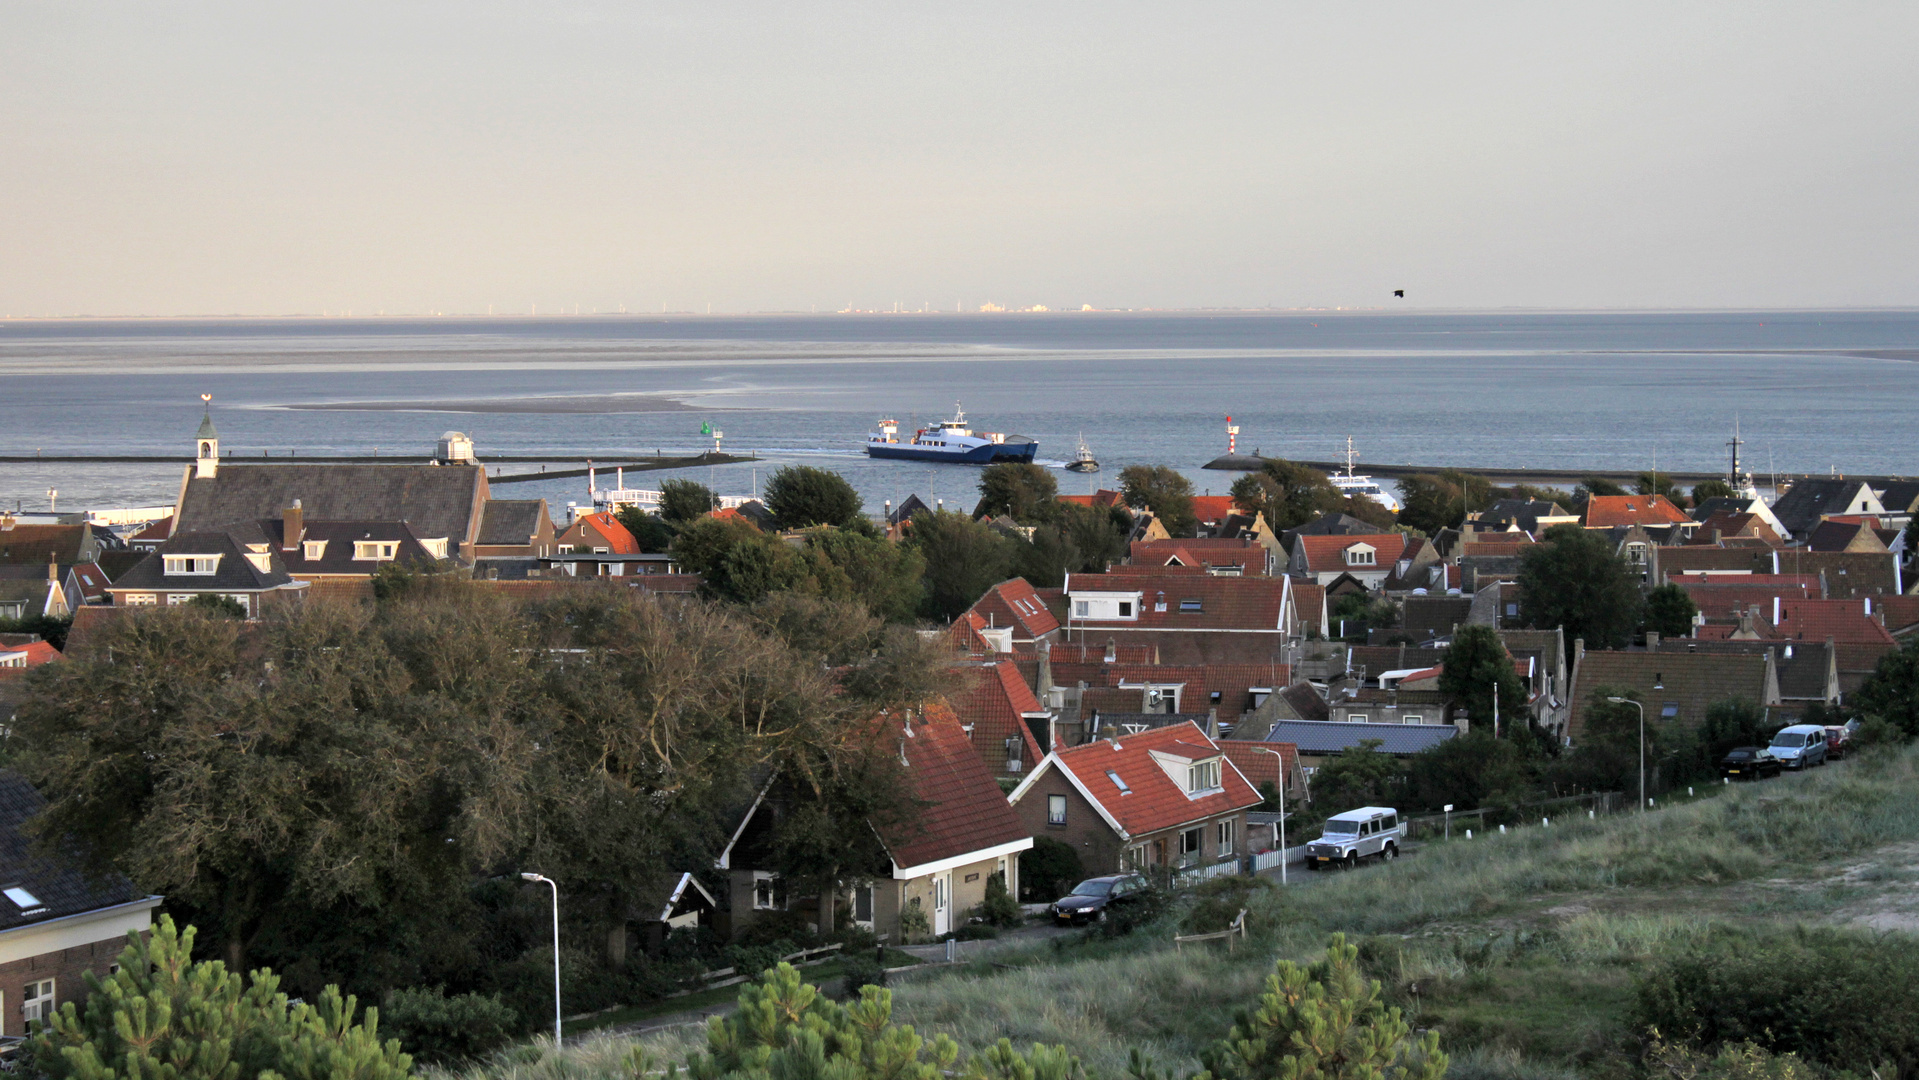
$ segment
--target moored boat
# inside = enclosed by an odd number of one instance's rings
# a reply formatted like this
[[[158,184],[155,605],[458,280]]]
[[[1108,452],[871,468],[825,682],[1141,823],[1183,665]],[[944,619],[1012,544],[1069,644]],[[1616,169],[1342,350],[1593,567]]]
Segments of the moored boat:
[[[1082,434],[1079,439],[1078,447],[1074,458],[1064,466],[1069,471],[1088,473],[1099,471],[1100,466],[1084,439]]]

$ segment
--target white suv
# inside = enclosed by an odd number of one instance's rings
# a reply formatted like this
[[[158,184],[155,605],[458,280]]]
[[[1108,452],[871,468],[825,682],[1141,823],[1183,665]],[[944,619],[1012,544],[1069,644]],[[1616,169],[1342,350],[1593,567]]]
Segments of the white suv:
[[[1822,766],[1826,763],[1827,735],[1825,728],[1821,725],[1802,724],[1785,727],[1773,737],[1769,748],[1772,754],[1788,769],[1801,769],[1816,765]]]
[[[1373,856],[1388,860],[1396,858],[1405,832],[1395,808],[1363,807],[1333,816],[1323,824],[1321,838],[1307,845],[1306,867],[1311,871],[1337,865],[1356,866],[1361,859]]]

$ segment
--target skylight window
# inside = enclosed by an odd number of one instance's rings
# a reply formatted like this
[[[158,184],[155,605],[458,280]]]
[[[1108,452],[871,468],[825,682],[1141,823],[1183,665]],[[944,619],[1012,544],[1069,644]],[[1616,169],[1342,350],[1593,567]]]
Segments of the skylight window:
[[[1201,599],[1188,598],[1180,600],[1180,610],[1183,612],[1199,612],[1203,610],[1203,604]]]
[[[12,887],[4,889],[4,895],[15,904],[24,910],[42,907],[42,902],[24,887]]]
[[[1106,775],[1118,789],[1121,795],[1129,794],[1131,789],[1115,770],[1107,770]]]
[[[1663,704],[1661,712],[1661,717],[1665,719],[1671,719],[1677,717],[1679,710],[1679,703],[1674,701],[1668,701]]]

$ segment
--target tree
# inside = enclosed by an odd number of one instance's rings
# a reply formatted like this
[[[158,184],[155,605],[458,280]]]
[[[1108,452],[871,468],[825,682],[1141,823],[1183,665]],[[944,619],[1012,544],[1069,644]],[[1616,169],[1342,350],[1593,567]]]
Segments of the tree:
[[[1665,584],[1656,587],[1647,595],[1645,609],[1645,629],[1670,638],[1686,637],[1691,634],[1698,610],[1689,593],[1681,585]]]
[[[270,969],[256,971],[249,982],[219,961],[192,962],[194,927],[177,934],[171,916],[164,915],[148,938],[130,932],[116,972],[104,980],[88,972],[84,1011],[69,1000],[31,1038],[35,1071],[54,1080],[106,1080],[113,1077],[167,1077],[171,1080],[255,1080],[262,1077],[353,1077],[359,1080],[399,1080],[412,1074],[412,1060],[395,1040],[380,1041],[376,1008],[356,1022],[357,1000],[327,985],[316,1004],[290,1004]]]
[[[1638,624],[1642,601],[1634,572],[1603,535],[1572,525],[1557,525],[1546,531],[1543,542],[1523,549],[1519,574],[1521,616],[1530,627],[1544,629],[1563,627],[1567,638],[1583,639],[1590,649],[1624,648]]]
[[[1023,901],[1042,902],[1058,899],[1085,877],[1084,867],[1076,849],[1071,845],[1052,838],[1043,836],[1034,838],[1033,848],[1021,857],[1019,875]]]
[[[1312,796],[1316,809],[1323,809],[1330,815],[1364,805],[1389,805],[1402,777],[1402,767],[1392,755],[1378,752],[1383,740],[1366,739],[1325,761],[1312,778]]]
[[[1488,807],[1509,807],[1523,801],[1537,789],[1533,755],[1534,739],[1494,738],[1489,727],[1474,726],[1468,733],[1438,743],[1409,760],[1407,782],[1412,803],[1434,811],[1450,804],[1463,811]]]
[[[1192,501],[1193,489],[1191,482],[1174,470],[1164,466],[1130,465],[1121,470],[1120,478],[1123,501],[1129,508],[1148,510],[1173,537],[1186,537],[1192,535],[1197,523]]]
[[[683,479],[668,479],[661,484],[660,516],[668,525],[681,526],[705,516],[718,507],[718,501],[712,490],[696,482]]]
[[[223,617],[243,620],[247,618],[246,606],[231,597],[221,594],[203,593],[194,596],[187,605]]]
[[[1005,580],[1015,551],[1011,542],[992,529],[962,514],[945,511],[929,511],[914,515],[908,542],[923,558],[925,569],[922,613],[944,623],[968,609],[993,585]]]
[[[989,466],[982,471],[978,486],[982,497],[973,512],[975,517],[1007,516],[1023,525],[1035,525],[1058,520],[1057,482],[1051,472],[1043,466],[1022,462],[1003,462]]]
[[[776,537],[766,534],[742,518],[701,517],[684,527],[674,541],[671,553],[684,571],[702,575],[702,594],[713,598],[746,604],[756,603],[771,592],[797,587],[807,579],[808,568],[800,553]]]
[[[1566,785],[1596,791],[1622,791],[1635,798],[1638,789],[1641,722],[1641,711],[1632,704],[1610,702],[1612,696],[1639,702],[1639,693],[1621,686],[1601,686],[1594,688],[1584,712],[1584,729],[1573,749],[1559,760],[1554,777]],[[1669,733],[1658,721],[1657,712],[1644,721],[1646,764],[1649,786],[1654,766],[1659,760]]]
[[[1499,497],[1525,501],[1535,501],[1553,503],[1565,509],[1575,505],[1576,499],[1572,492],[1547,486],[1532,485],[1522,483],[1495,490],[1494,494]]]
[[[1684,507],[1685,499],[1669,474],[1648,471],[1640,473],[1636,479],[1634,490],[1637,494],[1663,496],[1676,505]]]
[[[1909,637],[1899,649],[1881,656],[1872,674],[1853,696],[1852,703],[1863,714],[1889,723],[1900,729],[1908,739],[1919,734],[1919,637]]]
[[[1492,486],[1482,477],[1457,470],[1445,470],[1437,474],[1423,473],[1402,479],[1399,483],[1402,496],[1402,509],[1398,517],[1399,523],[1431,536],[1444,529],[1457,528],[1470,513],[1487,508],[1492,500]]]
[[[1699,506],[1709,499],[1716,498],[1732,498],[1735,494],[1733,487],[1726,480],[1710,479],[1701,482],[1692,488],[1691,497],[1694,506]]]
[[[1342,594],[1334,603],[1329,617],[1335,625],[1343,623],[1350,629],[1356,625],[1359,632],[1347,636],[1363,638],[1368,630],[1401,626],[1401,610],[1390,598],[1361,592]]]
[[[1236,480],[1232,492],[1237,506],[1244,510],[1264,512],[1269,525],[1276,530],[1295,528],[1331,512],[1346,512],[1353,502],[1334,487],[1326,474],[1313,468],[1283,459],[1264,459],[1260,472],[1246,475]]]
[[[1067,568],[1072,572],[1103,573],[1111,563],[1124,558],[1127,553],[1127,539],[1131,526],[1131,518],[1123,508],[1085,506],[1073,503],[1060,503],[1059,534],[1063,543],[1068,546],[1071,563]]]
[[[1419,1080],[1442,1080],[1449,1065],[1449,1057],[1439,1049],[1438,1034],[1430,1031],[1416,1039],[1399,1009],[1385,1007],[1380,982],[1366,979],[1359,965],[1357,945],[1348,944],[1344,934],[1333,934],[1324,958],[1307,967],[1282,958],[1268,977],[1256,1007],[1238,1012],[1229,1036],[1200,1055],[1205,1068],[1194,1080]]]
[[[1611,480],[1598,476],[1586,476],[1574,489],[1575,500],[1582,502],[1595,496],[1606,497],[1623,496],[1629,494],[1626,488]]]
[[[1502,718],[1501,732],[1509,736],[1526,730],[1530,722],[1525,710],[1528,698],[1525,682],[1517,673],[1508,650],[1496,630],[1488,626],[1474,624],[1459,627],[1446,651],[1439,681],[1439,690],[1464,708],[1472,721],[1472,729],[1492,732],[1495,694],[1498,702],[1497,714]]]
[[[620,523],[635,539],[641,551],[651,553],[664,552],[670,549],[674,536],[674,528],[660,515],[646,512],[635,505],[621,507],[615,516]]]
[[[890,622],[905,622],[915,617],[921,596],[925,564],[920,552],[912,547],[850,529],[820,528],[809,529],[801,551],[810,568],[812,585],[822,596],[854,600],[865,605],[875,616]]]
[[[787,466],[774,473],[767,483],[763,501],[782,529],[799,529],[817,525],[847,526],[862,515],[863,502],[859,494],[845,478],[833,471],[809,466]]]

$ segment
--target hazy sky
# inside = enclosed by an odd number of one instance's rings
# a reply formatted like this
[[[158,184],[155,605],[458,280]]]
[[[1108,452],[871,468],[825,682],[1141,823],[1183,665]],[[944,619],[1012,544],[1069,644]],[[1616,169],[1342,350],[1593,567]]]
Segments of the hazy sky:
[[[907,305],[1279,306],[1406,303],[1435,306],[1785,306],[1919,304],[1919,5],[1905,3],[1196,3],[730,4],[409,2],[87,3],[9,0],[0,5],[0,315],[157,314],[594,309],[796,310]]]

